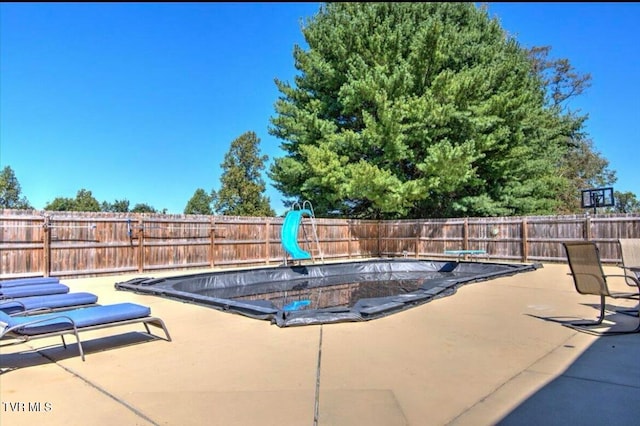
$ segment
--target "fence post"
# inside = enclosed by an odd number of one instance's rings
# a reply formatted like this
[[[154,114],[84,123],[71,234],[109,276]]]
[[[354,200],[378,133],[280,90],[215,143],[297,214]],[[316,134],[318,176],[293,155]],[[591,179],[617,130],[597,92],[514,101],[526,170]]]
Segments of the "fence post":
[[[526,217],[524,217],[521,224],[522,248],[522,262],[526,262],[528,258],[528,226]]]
[[[144,224],[143,219],[138,219],[138,228],[137,232],[138,240],[138,272],[144,272],[145,257],[144,248]]]
[[[381,225],[382,221],[378,219],[377,224],[377,257],[381,257]]]
[[[347,251],[348,259],[352,259],[351,250],[352,230],[352,221],[349,219],[347,219]]]
[[[588,213],[585,217],[584,232],[583,231],[584,238],[588,241],[590,241],[592,236],[591,235],[591,219]]]
[[[463,250],[469,250],[468,239],[469,229],[468,222],[468,218],[464,218],[463,229]]]
[[[43,238],[43,276],[49,277],[51,273],[51,241],[50,220],[49,216],[44,215],[43,230],[44,231]]]
[[[215,231],[215,218],[213,215],[211,219],[210,240],[210,247],[209,260],[211,268],[215,267],[215,240],[216,236]]]
[[[269,217],[265,218],[265,251],[265,264],[269,266],[270,260],[270,241],[271,221]]]
[[[414,227],[415,239],[415,257],[419,259],[419,254],[420,240],[422,232],[422,228],[423,228],[419,222],[420,221],[416,221],[415,227],[419,228],[416,231]]]

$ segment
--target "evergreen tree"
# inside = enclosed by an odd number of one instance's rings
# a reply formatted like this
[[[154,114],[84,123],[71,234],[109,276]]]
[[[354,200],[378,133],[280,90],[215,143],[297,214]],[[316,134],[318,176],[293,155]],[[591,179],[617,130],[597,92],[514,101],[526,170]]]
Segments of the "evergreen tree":
[[[195,214],[212,215],[213,211],[211,206],[214,200],[212,195],[206,193],[204,189],[198,188],[194,194],[188,202],[184,210],[184,214]]]
[[[370,218],[478,216],[555,213],[563,202],[557,195],[571,186],[571,179],[557,170],[565,166],[568,142],[582,126],[582,118],[563,113],[558,104],[567,99],[562,84],[543,78],[550,66],[566,77],[571,69],[565,64],[536,63],[531,54],[503,31],[498,22],[472,3],[332,3],[324,4],[303,30],[309,49],[294,46],[295,67],[299,72],[293,85],[276,79],[281,96],[276,102],[270,133],[283,140],[284,157],[275,159],[268,173],[278,190],[295,201],[311,200],[318,214]]]
[[[223,215],[250,216],[274,216],[275,212],[270,208],[270,199],[263,194],[266,187],[265,183],[261,176],[261,172],[265,169],[265,163],[269,157],[265,155],[260,156],[259,147],[260,140],[254,132],[246,132],[232,142],[229,150],[225,155],[224,160],[221,166],[223,172],[221,176],[221,187],[219,191],[211,194],[215,199],[215,211]]]
[[[9,209],[24,209],[22,210],[33,209],[26,197],[22,196],[21,191],[21,187],[17,178],[14,172],[10,166],[5,166],[3,170],[0,173],[0,208]]]

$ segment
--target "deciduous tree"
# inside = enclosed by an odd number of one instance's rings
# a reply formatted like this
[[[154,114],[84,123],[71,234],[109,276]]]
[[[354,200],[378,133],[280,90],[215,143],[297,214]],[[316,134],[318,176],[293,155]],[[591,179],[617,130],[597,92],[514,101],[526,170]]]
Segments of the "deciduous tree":
[[[54,200],[46,204],[44,208],[45,210],[54,211],[75,211],[75,199],[68,197],[56,197]]]
[[[72,211],[95,212],[100,211],[100,203],[93,196],[91,191],[84,189],[80,189],[77,193],[75,199],[64,197],[57,197],[45,206],[45,210],[56,211]]]
[[[101,206],[101,210],[105,212],[123,212],[121,213],[129,212],[129,207],[130,203],[129,200],[124,199],[122,200],[115,200],[112,204],[104,200]]]
[[[266,186],[261,174],[265,167],[265,163],[269,157],[265,155],[260,155],[259,146],[260,140],[254,132],[249,131],[243,134],[232,142],[229,151],[226,153],[222,164],[221,189],[211,195],[215,198],[215,211],[223,215],[252,216],[274,216],[275,212],[271,209],[269,198],[264,195]]]
[[[27,198],[23,196],[20,184],[14,172],[10,166],[5,166],[0,173],[0,208],[11,209],[20,209],[24,210],[32,208]]]
[[[198,188],[194,194],[188,202],[184,210],[184,214],[197,214],[212,215],[213,213],[212,204],[214,200],[212,195],[207,193],[204,189]]]
[[[569,141],[565,155],[557,171],[561,175],[566,178],[566,186],[558,194],[558,199],[562,201],[556,213],[563,214],[582,212],[580,200],[581,190],[611,186],[617,179],[615,171],[609,170],[609,162],[595,148],[592,141],[578,136]]]
[[[615,206],[612,209],[613,212],[620,213],[635,213],[640,212],[640,201],[637,199],[635,194],[631,192],[624,192],[614,191]]]
[[[132,208],[131,212],[136,213],[157,213],[157,210],[153,207],[145,203],[138,203]]]
[[[80,189],[77,193],[75,200],[75,210],[79,211],[90,212],[96,212],[100,211],[100,204],[94,196],[93,196],[91,191],[84,189]]]

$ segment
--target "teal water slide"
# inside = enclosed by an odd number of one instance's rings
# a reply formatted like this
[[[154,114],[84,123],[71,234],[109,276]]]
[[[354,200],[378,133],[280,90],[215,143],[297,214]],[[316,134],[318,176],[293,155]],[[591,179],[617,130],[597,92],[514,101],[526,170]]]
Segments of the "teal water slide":
[[[307,209],[303,209],[299,210],[292,210],[287,213],[281,230],[281,240],[283,247],[293,260],[299,260],[310,259],[311,257],[310,253],[300,248],[297,241],[299,227],[303,216],[312,217],[312,212]]]

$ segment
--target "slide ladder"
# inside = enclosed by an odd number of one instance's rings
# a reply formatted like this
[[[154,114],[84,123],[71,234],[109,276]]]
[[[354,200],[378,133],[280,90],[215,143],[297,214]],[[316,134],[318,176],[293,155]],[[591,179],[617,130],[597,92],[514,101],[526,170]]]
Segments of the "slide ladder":
[[[310,252],[301,248],[298,243],[298,232],[301,228],[303,232],[304,241],[307,247],[311,247],[312,242],[315,242],[317,252],[321,260],[324,261],[319,242],[315,217],[312,205],[309,201],[304,201],[301,208],[299,203],[294,204],[292,209],[286,214],[281,231],[281,241],[285,251],[284,264],[287,265],[287,254],[294,260],[301,260],[312,259],[315,263],[315,257],[312,256]],[[310,218],[312,235],[308,235],[303,222],[304,217]],[[309,241],[311,236],[314,241]],[[314,249],[309,250],[314,252]]]

